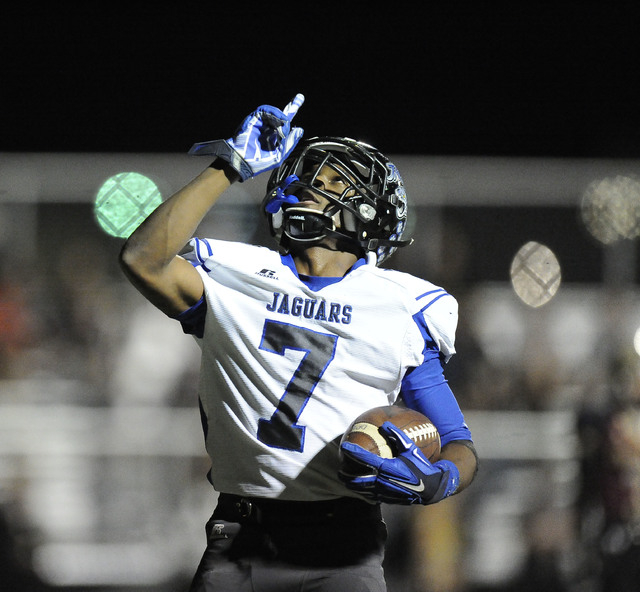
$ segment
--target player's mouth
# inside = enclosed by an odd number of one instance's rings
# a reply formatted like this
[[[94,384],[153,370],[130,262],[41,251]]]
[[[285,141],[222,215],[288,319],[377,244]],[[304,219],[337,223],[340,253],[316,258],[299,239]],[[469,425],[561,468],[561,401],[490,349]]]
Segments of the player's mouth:
[[[308,191],[303,191],[298,198],[299,202],[294,205],[299,206],[305,204],[318,204],[320,203],[317,197],[312,192]]]

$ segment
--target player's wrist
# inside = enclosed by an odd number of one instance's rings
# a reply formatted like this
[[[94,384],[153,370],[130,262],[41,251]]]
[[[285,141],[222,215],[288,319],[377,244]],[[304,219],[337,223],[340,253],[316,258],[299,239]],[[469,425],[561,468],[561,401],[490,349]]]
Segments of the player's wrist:
[[[455,463],[445,459],[434,462],[433,466],[442,470],[447,479],[446,484],[443,490],[441,499],[448,497],[456,493],[460,484],[460,475],[459,470]],[[441,501],[439,500],[433,500],[436,501]]]
[[[254,173],[250,166],[239,152],[235,150],[231,140],[217,140],[207,143],[207,149],[203,150],[203,154],[207,154],[217,157],[212,165],[221,161],[225,166],[225,171],[229,171],[230,175],[232,170],[234,175],[241,182],[254,176]]]
[[[233,183],[241,180],[241,176],[239,172],[227,161],[222,158],[218,157],[207,167],[214,170],[222,171],[228,179],[230,183]]]

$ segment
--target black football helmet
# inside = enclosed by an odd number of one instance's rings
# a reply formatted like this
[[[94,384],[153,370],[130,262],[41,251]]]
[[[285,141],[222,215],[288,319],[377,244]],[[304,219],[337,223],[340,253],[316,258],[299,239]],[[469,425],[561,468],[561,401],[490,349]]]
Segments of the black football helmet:
[[[270,176],[262,208],[268,217],[271,233],[286,253],[297,246],[313,244],[328,236],[336,237],[341,249],[352,251],[360,256],[370,251],[376,252],[378,265],[399,247],[410,244],[411,240],[401,240],[407,219],[407,198],[402,179],[395,165],[374,147],[349,138],[337,137],[317,137],[301,141],[293,152]],[[346,183],[346,188],[341,195],[322,189],[315,178],[326,165],[337,172]],[[328,200],[329,204],[322,213],[296,204],[299,196],[308,191],[316,192]]]

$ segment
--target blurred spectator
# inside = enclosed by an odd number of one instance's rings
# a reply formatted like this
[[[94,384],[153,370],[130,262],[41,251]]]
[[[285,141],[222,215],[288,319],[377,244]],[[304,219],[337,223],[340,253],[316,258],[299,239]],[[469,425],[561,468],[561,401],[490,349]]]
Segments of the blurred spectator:
[[[51,589],[40,580],[31,568],[29,560],[20,544],[19,537],[12,526],[3,507],[0,507],[0,586],[3,591],[12,592],[43,592]],[[15,518],[15,512],[11,513]]]
[[[33,343],[34,320],[28,307],[28,300],[25,288],[15,273],[10,273],[5,265],[0,260],[0,378],[13,378],[14,370],[24,349]]]
[[[640,384],[639,379],[640,361],[634,352],[628,356],[622,355],[612,360],[606,397],[599,406],[590,405],[583,410],[578,421],[582,447],[582,483],[578,505],[581,519],[581,530],[586,552],[586,564],[590,566],[592,578],[599,583],[601,592],[636,592],[640,583]]]

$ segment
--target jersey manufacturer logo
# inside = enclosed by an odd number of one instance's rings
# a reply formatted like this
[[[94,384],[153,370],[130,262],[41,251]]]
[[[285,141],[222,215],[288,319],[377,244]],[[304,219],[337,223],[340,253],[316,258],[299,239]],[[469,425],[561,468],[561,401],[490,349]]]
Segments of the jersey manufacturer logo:
[[[277,280],[278,278],[276,272],[272,270],[267,269],[263,269],[255,273],[258,275],[267,278]]]

